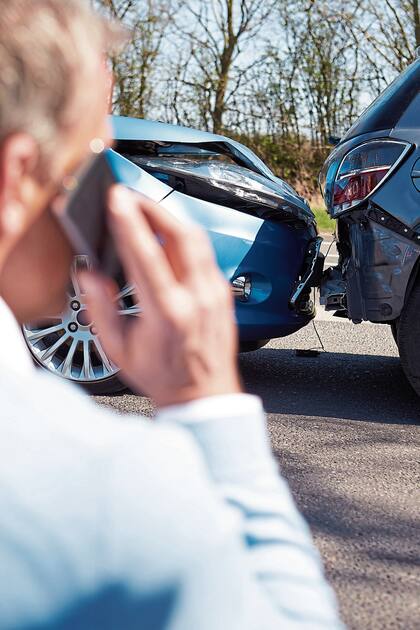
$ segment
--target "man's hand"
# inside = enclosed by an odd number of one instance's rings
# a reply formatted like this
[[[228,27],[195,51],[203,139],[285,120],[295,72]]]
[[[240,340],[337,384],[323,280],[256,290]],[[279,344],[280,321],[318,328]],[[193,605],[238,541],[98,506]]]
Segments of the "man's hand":
[[[230,288],[217,267],[211,246],[206,235],[199,227],[182,224],[165,210],[152,202],[120,186],[115,186],[110,193],[110,222],[127,279],[138,287],[142,312],[141,317],[125,319],[118,315],[118,306],[114,300],[117,287],[97,274],[83,273],[82,283],[87,294],[87,304],[105,350],[114,363],[121,368],[124,380],[134,389],[152,397],[160,407],[185,402],[204,397],[240,391],[240,382],[236,366],[237,334],[234,319],[234,306]]]

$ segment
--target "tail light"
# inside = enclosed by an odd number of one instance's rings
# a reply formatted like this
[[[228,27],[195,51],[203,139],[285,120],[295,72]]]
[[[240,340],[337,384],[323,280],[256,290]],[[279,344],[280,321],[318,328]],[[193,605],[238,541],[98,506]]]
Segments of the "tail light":
[[[380,140],[374,140],[363,144],[349,152],[343,159],[339,167],[334,181],[331,208],[331,214],[334,216],[353,208],[365,200],[384,182],[403,159],[411,145],[402,141]]]

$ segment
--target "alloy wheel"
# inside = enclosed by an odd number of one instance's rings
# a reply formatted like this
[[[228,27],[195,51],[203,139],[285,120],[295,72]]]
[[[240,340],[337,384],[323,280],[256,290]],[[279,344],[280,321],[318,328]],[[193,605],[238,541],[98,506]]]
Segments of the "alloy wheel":
[[[23,325],[23,332],[26,342],[36,362],[46,369],[64,378],[86,385],[98,383],[111,379],[118,374],[119,368],[108,358],[98,337],[94,322],[90,321],[86,308],[85,297],[76,275],[79,270],[89,268],[89,262],[87,256],[76,256],[71,272],[71,284],[69,289],[67,307],[63,313],[58,316],[45,318],[41,323]],[[135,286],[126,283],[115,297],[118,304],[118,311],[121,316],[131,317],[140,315],[142,309],[138,306]]]

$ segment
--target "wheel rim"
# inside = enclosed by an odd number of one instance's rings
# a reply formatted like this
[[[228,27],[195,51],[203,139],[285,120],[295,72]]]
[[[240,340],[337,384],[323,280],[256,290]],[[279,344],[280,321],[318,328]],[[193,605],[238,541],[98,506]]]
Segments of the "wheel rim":
[[[45,368],[63,378],[82,383],[94,383],[110,379],[118,373],[119,369],[107,356],[97,335],[94,322],[89,321],[85,301],[86,296],[81,289],[77,277],[77,272],[83,269],[89,268],[89,262],[86,256],[77,256],[71,269],[71,283],[68,294],[68,304],[64,312],[60,316],[46,318],[40,323],[23,325],[23,333],[27,344],[36,362]],[[138,316],[142,313],[137,301],[136,291],[133,285],[125,284],[115,298],[120,316],[127,317]]]

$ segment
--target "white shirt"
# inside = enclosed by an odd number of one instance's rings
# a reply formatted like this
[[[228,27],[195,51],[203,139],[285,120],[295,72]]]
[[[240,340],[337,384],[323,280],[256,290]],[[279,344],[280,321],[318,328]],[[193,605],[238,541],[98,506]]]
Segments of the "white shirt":
[[[323,576],[318,554],[271,455],[260,399],[245,394],[207,399],[163,410],[154,422],[136,417],[122,419],[97,406],[71,385],[33,368],[19,330],[7,306],[0,299],[0,427],[0,628],[96,629],[248,630],[340,628],[334,598]]]

